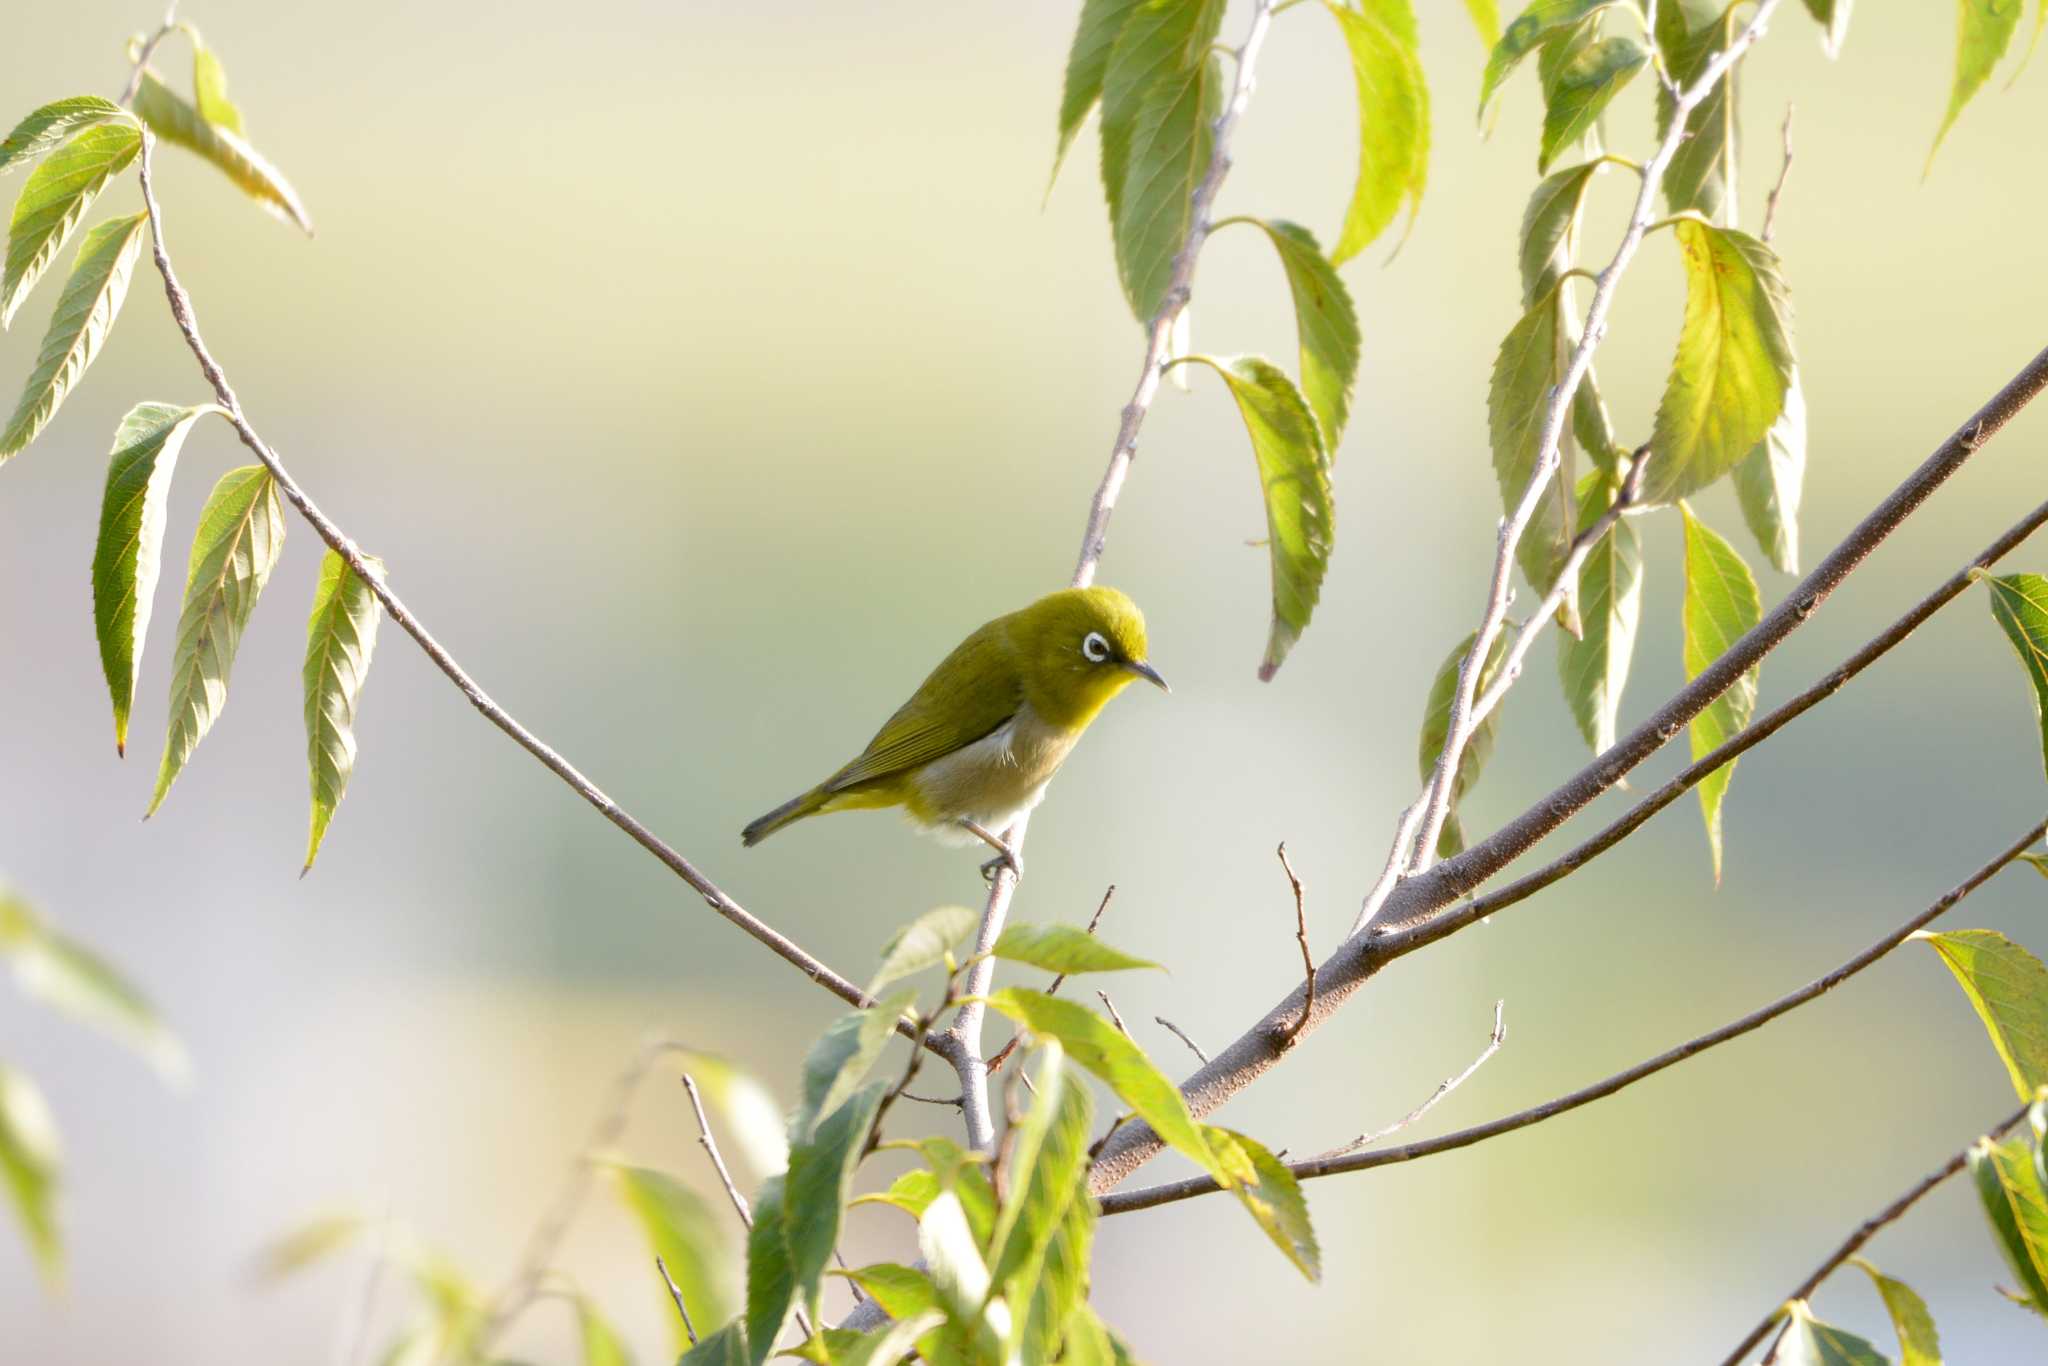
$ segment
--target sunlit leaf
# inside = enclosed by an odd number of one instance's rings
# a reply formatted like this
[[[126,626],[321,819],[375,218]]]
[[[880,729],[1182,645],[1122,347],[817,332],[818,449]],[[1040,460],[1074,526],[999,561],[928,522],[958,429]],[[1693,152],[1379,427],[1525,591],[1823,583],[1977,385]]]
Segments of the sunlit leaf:
[[[1534,0],[1508,26],[1492,49],[1482,79],[1479,106],[1481,119],[1501,85],[1520,62],[1550,37],[1573,27],[1589,16],[1614,4],[1617,0]]]
[[[193,751],[218,717],[226,701],[229,676],[244,628],[281,551],[286,527],[272,476],[260,465],[237,468],[222,476],[205,503],[194,540],[174,653],[166,745],[148,815],[156,812]]]
[[[1354,257],[1387,229],[1406,201],[1412,225],[1426,186],[1429,145],[1429,108],[1427,88],[1417,50],[1416,23],[1410,0],[1363,0],[1355,7],[1326,0],[1326,7],[1339,24],[1349,54],[1356,90],[1360,148],[1358,170],[1345,220],[1330,257],[1336,265]]]
[[[1670,375],[1656,415],[1643,497],[1648,502],[1673,502],[1722,478],[1753,450],[1782,415],[1794,374],[1789,296],[1770,248],[1746,234],[1684,219],[1673,227],[1688,278],[1685,316]]]
[[[1777,1360],[1787,1366],[1890,1366],[1887,1360],[1869,1340],[1813,1318],[1802,1301],[1794,1305],[1789,1324],[1777,1352]]]
[[[56,101],[38,108],[21,120],[0,144],[0,175],[27,164],[83,129],[111,122],[134,123],[133,116],[116,104],[99,96],[81,96]]]
[[[1957,0],[1957,43],[1954,73],[1949,103],[1928,156],[1925,170],[1930,172],[1936,153],[1964,107],[1984,84],[2008,48],[2021,16],[2022,0]]]
[[[978,1242],[985,1243],[991,1238],[996,1215],[996,1198],[987,1173],[987,1157],[964,1148],[953,1140],[941,1134],[918,1139],[886,1143],[882,1146],[908,1148],[920,1153],[928,1164],[937,1189],[952,1189],[959,1195]]]
[[[846,1013],[833,1022],[810,1050],[803,1067],[801,1099],[789,1127],[791,1144],[808,1141],[819,1121],[833,1112],[857,1089],[870,1067],[886,1046],[903,1011],[915,1002],[916,992],[906,989],[878,1002],[874,1007]]]
[[[877,997],[882,987],[941,963],[974,932],[980,922],[980,913],[968,907],[948,906],[926,912],[900,928],[883,949],[882,962],[867,987],[869,997]]]
[[[1633,38],[1613,36],[1595,42],[1563,64],[1548,95],[1539,158],[1539,172],[1547,171],[1553,161],[1592,128],[1607,106],[1649,60],[1649,51]]]
[[[5,431],[0,433],[0,464],[26,448],[44,428],[101,350],[123,303],[147,218],[145,213],[99,223],[85,234],[71,273],[60,296],[33,369]]]
[[[834,1357],[834,1366],[892,1366],[911,1355],[917,1340],[946,1321],[945,1313],[934,1309],[915,1314],[864,1337]]]
[[[1733,198],[1741,140],[1739,117],[1740,66],[1729,71],[1688,115],[1685,136],[1668,165],[1661,187],[1670,212],[1696,211],[1710,219],[1721,216],[1725,203]],[[1684,89],[1693,86],[1729,41],[1731,9],[1718,4],[1699,7],[1705,12],[1688,15],[1688,6],[1678,0],[1666,0],[1657,13],[1656,38],[1674,82]],[[1656,133],[1660,139],[1667,135],[1677,107],[1669,89],[1660,84],[1656,102]]]
[[[650,1168],[608,1163],[606,1169],[622,1202],[638,1221],[648,1250],[644,1273],[674,1327],[678,1350],[687,1345],[687,1337],[652,1260],[659,1255],[682,1294],[694,1322],[701,1324],[722,1323],[734,1310],[724,1279],[726,1242],[720,1218],[701,1196],[672,1177]]]
[[[1270,680],[1307,625],[1320,594],[1334,540],[1334,503],[1329,478],[1329,461],[1317,419],[1291,380],[1272,363],[1254,355],[1225,358],[1198,356],[1188,358],[1211,367],[1226,380],[1250,436],[1264,497],[1273,593],[1273,620],[1259,678]]]
[[[1105,73],[1114,44],[1129,16],[1144,0],[1084,0],[1065,70],[1054,171],[1054,177],[1083,121],[1101,98]]]
[[[2029,680],[2037,725],[2042,735],[2044,770],[2048,770],[2048,578],[2035,574],[1994,575],[1982,575],[1987,586],[1992,615],[2013,648]]]
[[[926,1168],[914,1168],[900,1174],[885,1190],[861,1195],[852,1200],[851,1205],[872,1204],[886,1204],[919,1218],[942,1188],[937,1174]]]
[[[944,1307],[957,1322],[972,1323],[981,1318],[981,1307],[990,1294],[992,1282],[990,1273],[955,1193],[945,1190],[928,1208],[919,1225],[919,1248]]]
[[[114,123],[86,129],[53,153],[30,175],[13,210],[8,235],[4,280],[0,282],[0,327],[7,326],[63,246],[105,184],[133,161],[141,146],[141,133],[129,123]]]
[[[186,147],[208,161],[269,212],[311,234],[312,222],[298,194],[280,172],[234,130],[205,120],[194,106],[163,84],[152,71],[145,71],[134,104],[135,112],[162,140]]]
[[[996,1285],[1016,1305],[1026,1304],[1040,1277],[1049,1246],[1064,1223],[1068,1207],[1075,1200],[1090,1200],[1085,1183],[1093,1110],[1085,1080],[1067,1062],[1058,1040],[1047,1040],[1034,1051],[1034,1098],[1021,1120],[1012,1125],[1006,1138],[1006,1192],[991,1239],[992,1274]],[[1027,1319],[1021,1315],[1014,1317],[1015,1331],[1022,1333]]]
[[[1055,924],[1012,923],[1003,930],[992,950],[993,957],[1027,964],[1050,972],[1063,974],[1161,968],[1161,964],[1132,956],[1075,927]]]
[[[1559,671],[1566,699],[1581,732],[1595,754],[1608,750],[1615,741],[1619,711],[1640,623],[1643,591],[1643,561],[1639,535],[1628,518],[1620,518],[1589,550],[1579,572],[1579,602],[1582,630],[1578,639],[1561,632],[1558,643]],[[1612,501],[1613,487],[1597,472],[1582,483],[1579,529],[1588,529]]]
[[[1360,361],[1361,344],[1359,322],[1349,293],[1309,229],[1282,220],[1248,220],[1258,223],[1275,247],[1287,277],[1295,309],[1300,352],[1301,390],[1322,427],[1325,448],[1333,460],[1346,423]]]
[[[688,1050],[682,1054],[683,1069],[698,1083],[714,1115],[725,1123],[726,1133],[751,1172],[760,1179],[786,1170],[788,1159],[787,1125],[784,1109],[758,1080],[721,1055]]]
[[[1465,6],[1481,41],[1489,50],[1499,42],[1501,36],[1499,15],[1496,0],[1465,0]]]
[[[109,963],[83,944],[55,930],[19,895],[0,885],[0,958],[8,961],[23,992],[96,1029],[136,1052],[169,1081],[180,1082],[188,1075],[189,1062],[183,1046],[160,1019],[151,1003]]]
[[[1735,468],[1734,483],[1743,518],[1772,565],[1782,573],[1797,573],[1799,564],[1797,516],[1806,461],[1807,409],[1796,369],[1787,388],[1783,410],[1763,439]]]
[[[1511,514],[1520,506],[1537,468],[1543,446],[1545,416],[1569,362],[1573,339],[1560,284],[1530,307],[1504,339],[1495,359],[1488,394],[1488,423],[1492,460],[1504,512]],[[1559,463],[1516,547],[1517,561],[1530,583],[1541,594],[1553,587],[1568,552],[1576,518],[1572,502],[1576,477],[1568,426],[1560,421],[1557,434]]]
[[[1518,260],[1525,311],[1549,294],[1563,274],[1573,263],[1574,247],[1587,187],[1602,163],[1590,162],[1554,173],[1539,183],[1526,206],[1520,229]]]
[[[1821,24],[1823,49],[1830,58],[1838,57],[1848,28],[1853,0],[1803,0],[1806,7],[1817,23]],[[1908,1366],[1913,1366],[1909,1358]]]
[[[1901,1347],[1900,1366],[1943,1366],[1938,1331],[1924,1300],[1903,1282],[1886,1275],[1863,1257],[1851,1257],[1850,1262],[1868,1274],[1883,1301]]]
[[[1953,972],[1983,1022],[2021,1100],[2031,1100],[2048,1080],[2048,969],[2029,951],[1993,930],[1969,929],[1938,933],[1922,931],[1915,935],[1929,944]]]
[[[1265,1233],[1311,1282],[1321,1280],[1320,1250],[1309,1217],[1306,1201],[1295,1175],[1256,1140],[1232,1131],[1205,1125],[1205,1134],[1226,1165],[1232,1166],[1239,1178],[1233,1192]]]
[[[329,548],[323,559],[308,625],[308,643],[302,672],[311,788],[311,815],[305,871],[312,867],[331,818],[343,798],[356,755],[354,727],[358,701],[372,657],[382,607],[368,586],[338,553]],[[373,574],[382,574],[382,562],[371,555],[362,558]]]
[[[62,1247],[55,1207],[60,1169],[60,1146],[55,1122],[40,1090],[26,1074],[0,1062],[0,1181],[4,1181],[26,1240],[47,1283],[55,1287],[63,1276]]]
[[[1745,562],[1727,541],[1702,523],[1681,503],[1684,532],[1683,660],[1688,680],[1695,678],[1761,619],[1760,599],[1755,581]],[[1691,757],[1696,761],[1739,733],[1749,722],[1757,697],[1757,670],[1753,667],[1690,722]],[[1704,778],[1697,786],[1718,886],[1722,866],[1722,804],[1736,763],[1732,761]]]
[[[246,137],[241,111],[228,96],[224,68],[214,52],[194,35],[193,40],[194,64],[193,85],[195,106],[201,119],[239,137]]]
[[[1997,1144],[1986,1136],[1970,1150],[1969,1163],[1987,1219],[2003,1256],[2019,1283],[2022,1299],[2038,1312],[2048,1313],[2048,1196],[2033,1161],[2030,1144],[2021,1136]]]
[[[879,1263],[853,1269],[845,1274],[893,1318],[904,1319],[936,1308],[939,1302],[937,1289],[927,1272],[913,1267],[892,1263]]]
[[[1426,704],[1418,746],[1419,774],[1428,782],[1445,745],[1462,662],[1476,642],[1477,631],[1467,634],[1445,659],[1434,676]],[[1458,804],[1476,783],[1496,741],[1498,709],[1475,726],[1462,752],[1438,845],[1439,857],[1450,857],[1463,850],[1466,842],[1458,815]],[[1474,691],[1475,700],[1484,693],[1497,676],[1506,651],[1506,632],[1496,634]]]

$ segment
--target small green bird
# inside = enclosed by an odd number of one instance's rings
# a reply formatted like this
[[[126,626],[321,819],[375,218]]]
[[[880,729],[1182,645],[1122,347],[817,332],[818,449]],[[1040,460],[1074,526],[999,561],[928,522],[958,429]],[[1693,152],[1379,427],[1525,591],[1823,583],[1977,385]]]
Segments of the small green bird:
[[[903,806],[913,823],[949,842],[983,841],[998,852],[983,873],[1006,863],[1021,874],[1021,862],[999,834],[1042,799],[1047,785],[1090,722],[1129,683],[1140,676],[1167,690],[1167,683],[1147,661],[1143,614],[1125,594],[1111,588],[1091,587],[1053,592],[974,631],[942,661],[858,756],[820,784],[745,826],[742,844],[751,846],[796,820],[824,812]]]

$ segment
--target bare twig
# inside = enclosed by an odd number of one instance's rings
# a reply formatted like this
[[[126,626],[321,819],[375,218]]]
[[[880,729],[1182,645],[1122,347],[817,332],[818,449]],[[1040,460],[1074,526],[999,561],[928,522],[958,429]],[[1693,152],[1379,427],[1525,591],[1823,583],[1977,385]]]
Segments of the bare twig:
[[[1859,954],[1814,981],[1737,1020],[1677,1046],[1592,1085],[1525,1110],[1473,1127],[1416,1143],[1288,1164],[1298,1179],[1310,1179],[1400,1163],[1472,1145],[1547,1120],[1613,1094],[1678,1063],[1752,1031],[1823,994],[1861,972],[1907,941],[1913,933],[1947,912],[2048,833],[2048,821],[2039,822],[1958,885]],[[1188,1198],[1220,1189],[1205,1177],[1128,1192],[1106,1194],[1100,1201],[1103,1214],[1122,1213]]]
[[[667,1288],[682,1321],[689,1342],[694,1346],[698,1341],[698,1336],[685,1304],[682,1292],[670,1273],[663,1259],[658,1253],[654,1260],[658,1272]]]
[[[953,1066],[961,1085],[963,1122],[969,1146],[979,1152],[993,1153],[995,1137],[994,1118],[988,1091],[989,1068],[983,1057],[981,1038],[986,1011],[985,999],[993,982],[995,962],[991,952],[1000,936],[1019,880],[1014,864],[997,865],[989,889],[963,991],[965,999],[948,1030],[929,1037],[937,1052]],[[1028,812],[1003,833],[1004,842],[1014,851],[1021,852],[1028,826]]]
[[[1429,1097],[1397,1121],[1380,1129],[1361,1135],[1351,1142],[1321,1155],[1321,1159],[1340,1157],[1364,1148],[1417,1122],[1446,1097],[1478,1071],[1501,1047],[1505,1040],[1504,1001],[1497,1001],[1493,1025],[1488,1042],[1483,1049],[1463,1071],[1444,1080]]]
[[[1161,1016],[1155,1015],[1155,1022],[1169,1031],[1177,1038],[1205,1064],[1209,1061],[1209,1057],[1189,1035],[1173,1022]]]
[[[1116,892],[1116,885],[1110,883],[1084,931],[1090,936],[1094,935]],[[1021,1036],[1014,1036],[999,1051],[988,1060],[988,1071],[992,1076],[1018,1047]],[[1056,975],[1044,994],[1056,995],[1070,975],[1064,972]]]
[[[1304,1001],[1301,1013],[1294,1023],[1282,1032],[1277,1044],[1284,1049],[1293,1045],[1312,1013],[1316,990],[1316,967],[1306,932],[1304,887],[1289,861],[1284,841],[1278,845],[1276,853],[1292,890],[1297,922],[1297,937],[1303,961],[1305,977]]]
[[[151,58],[162,41],[177,29],[176,4],[172,3],[167,8],[162,21],[156,31],[141,41],[132,54],[130,75],[117,102],[125,107],[134,100]]]
[[[1925,1195],[1965,1168],[1975,1142],[1952,1156],[1943,1165],[1907,1189],[1899,1198],[1866,1220],[1787,1297],[1786,1303],[1808,1300],[1825,1279],[1853,1257],[1877,1233],[1900,1218]],[[1763,1319],[1725,1359],[1723,1366],[1738,1366],[1786,1315],[1782,1306]],[[1999,1139],[2025,1119],[2028,1107],[2024,1106],[1987,1131],[1986,1138]]]
[[[1781,130],[1783,157],[1780,173],[1767,198],[1759,239],[1767,245],[1771,242],[1781,195],[1786,185],[1794,157],[1794,149],[1792,133],[1796,105],[1788,102]]]
[[[700,1143],[704,1149],[743,1226],[750,1232],[753,1224],[750,1204],[735,1183],[724,1161],[717,1145],[694,1077],[687,1071],[680,1076],[700,1131]]]
[[[1104,1005],[1118,1031],[1129,1039],[1130,1032],[1113,1001],[1106,991],[1097,990],[1096,994]]]

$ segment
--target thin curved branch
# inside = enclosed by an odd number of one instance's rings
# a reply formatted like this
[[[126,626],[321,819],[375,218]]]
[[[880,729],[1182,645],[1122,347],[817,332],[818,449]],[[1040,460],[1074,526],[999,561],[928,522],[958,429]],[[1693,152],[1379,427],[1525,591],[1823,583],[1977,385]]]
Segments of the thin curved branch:
[[[1298,1179],[1312,1179],[1400,1163],[1472,1145],[1547,1120],[1606,1097],[1689,1058],[1752,1031],[1833,989],[1889,954],[1919,930],[1954,907],[2048,833],[2048,819],[2037,823],[1957,886],[1854,957],[1819,978],[1753,1012],[1589,1086],[1522,1111],[1480,1125],[1411,1144],[1287,1164]],[[1149,1208],[1220,1190],[1214,1181],[1205,1177],[1103,1196],[1099,1204],[1104,1215]]]

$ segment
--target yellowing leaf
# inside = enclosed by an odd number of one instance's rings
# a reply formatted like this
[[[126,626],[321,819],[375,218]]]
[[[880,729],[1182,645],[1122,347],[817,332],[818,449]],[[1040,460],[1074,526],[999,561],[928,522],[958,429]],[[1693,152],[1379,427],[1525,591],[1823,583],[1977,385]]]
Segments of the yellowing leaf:
[[[2048,1195],[2035,1168],[2030,1148],[2023,1136],[1995,1144],[1989,1137],[1980,1139],[1970,1152],[1969,1163],[1982,1203],[2000,1250],[2018,1281],[2023,1299],[2039,1312],[2048,1313]]]
[[[0,1062],[0,1177],[12,1200],[20,1224],[46,1282],[55,1287],[62,1279],[62,1248],[55,1209],[60,1167],[60,1148],[56,1126],[40,1090],[26,1074]]]
[[[2044,770],[2048,770],[2048,578],[2033,573],[1983,577],[1990,592],[1991,615],[2011,644],[2029,680],[2037,725],[2042,735]]]
[[[1206,1137],[1227,1163],[1240,1169],[1240,1179],[1233,1191],[1264,1232],[1311,1282],[1320,1281],[1320,1252],[1299,1182],[1291,1170],[1258,1142],[1241,1133],[1205,1125]]]
[[[4,281],[0,281],[0,327],[6,327],[109,179],[133,161],[141,146],[141,133],[129,123],[114,123],[86,129],[47,158],[29,177],[14,208],[8,234]]]
[[[1857,1256],[1849,1260],[1868,1275],[1882,1298],[1901,1347],[1900,1366],[1943,1366],[1938,1331],[1924,1300],[1906,1284],[1884,1274],[1864,1258]],[[1842,7],[1846,14],[1846,2]]]
[[[239,137],[246,136],[241,112],[228,96],[224,69],[215,53],[195,36],[193,40],[194,60],[193,88],[195,109],[203,120]]]
[[[1950,968],[1978,1014],[2022,1101],[2033,1099],[2042,1085],[2048,1085],[2048,969],[2029,951],[1993,930],[1968,929],[1938,933],[1920,932],[1916,936],[1930,945]]]
[[[1347,420],[1360,360],[1360,330],[1354,304],[1344,285],[1309,229],[1282,220],[1255,220],[1276,248],[1288,281],[1297,319],[1303,395],[1319,421],[1332,464]]]
[[[1360,145],[1358,171],[1344,224],[1330,256],[1334,265],[1350,260],[1384,232],[1407,201],[1412,225],[1426,185],[1429,142],[1429,97],[1417,49],[1416,22],[1409,0],[1365,0],[1355,8],[1326,0],[1326,7],[1339,24],[1350,58],[1356,90]]]
[[[311,790],[311,818],[304,870],[310,871],[334,812],[343,798],[356,755],[354,728],[357,705],[371,660],[382,607],[370,588],[338,553],[329,548],[323,559],[308,626],[307,650],[302,672]],[[367,555],[363,560],[373,573],[382,574],[382,562]]]
[[[1760,599],[1753,576],[1739,554],[1726,541],[1694,517],[1689,507],[1680,503],[1684,529],[1685,586],[1682,613],[1684,667],[1688,680],[1698,676],[1761,619]],[[1691,721],[1691,755],[1696,761],[1739,733],[1750,721],[1757,697],[1757,670],[1753,668]],[[1697,787],[1712,855],[1715,880],[1719,884],[1722,864],[1721,806],[1735,766],[1733,761],[1704,778]]]
[[[36,364],[0,440],[0,464],[25,449],[44,428],[98,354],[123,303],[147,218],[145,213],[101,223],[86,234],[46,332]]]
[[[1955,69],[1948,107],[1928,156],[1925,170],[1931,171],[1935,155],[1964,107],[1983,85],[2006,52],[2021,16],[2022,0],[1957,0],[1957,43]]]
[[[297,226],[310,235],[314,228],[299,195],[281,173],[231,128],[207,121],[193,106],[162,83],[153,72],[145,71],[134,103],[135,112],[159,137],[193,151],[212,164],[270,213]]]
[[[1161,964],[1132,956],[1075,927],[1065,925],[1012,923],[1005,928],[990,952],[995,958],[1025,963],[1046,971],[1063,974],[1160,968]]]

